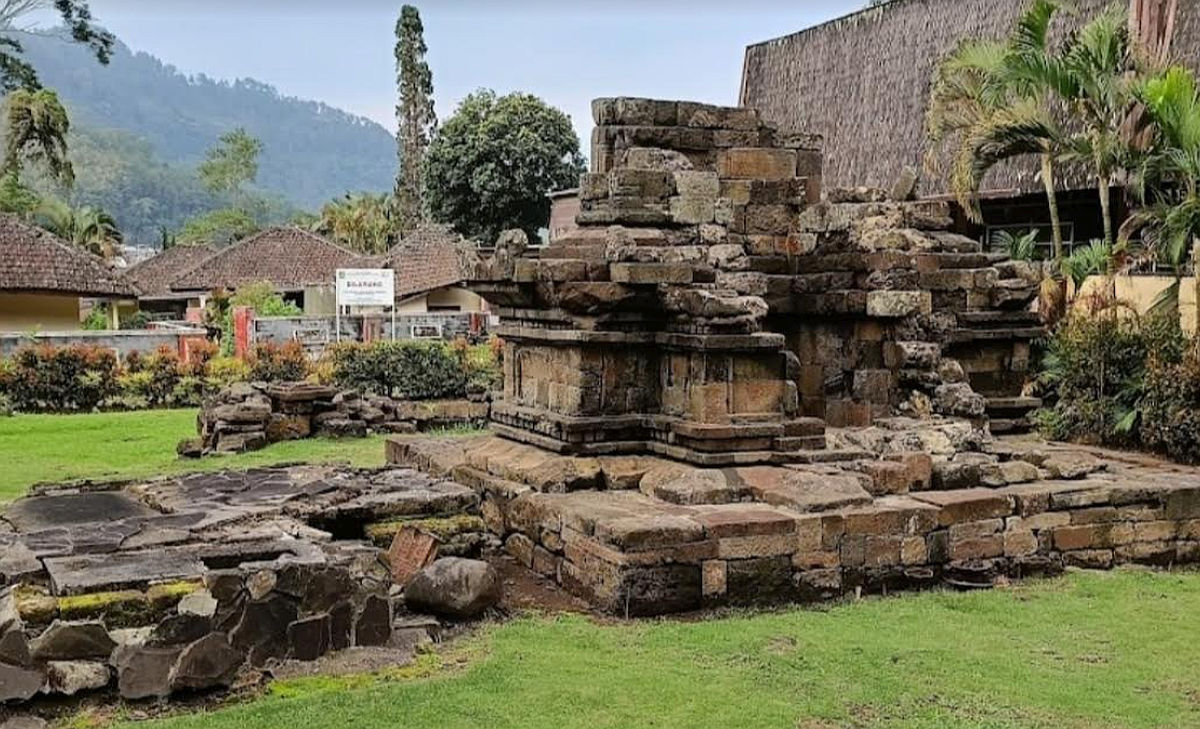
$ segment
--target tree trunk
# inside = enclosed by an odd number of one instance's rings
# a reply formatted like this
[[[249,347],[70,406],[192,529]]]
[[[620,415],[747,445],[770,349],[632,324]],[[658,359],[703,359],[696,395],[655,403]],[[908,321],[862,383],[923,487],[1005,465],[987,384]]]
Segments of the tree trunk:
[[[1055,185],[1053,157],[1047,152],[1043,152],[1041,156],[1042,178],[1046,193],[1051,225],[1053,252],[1057,272],[1061,273],[1063,258],[1063,238]]]
[[[1104,243],[1110,248],[1114,245],[1112,213],[1111,208],[1111,188],[1110,181],[1107,175],[1101,175],[1098,187],[1103,224]]]

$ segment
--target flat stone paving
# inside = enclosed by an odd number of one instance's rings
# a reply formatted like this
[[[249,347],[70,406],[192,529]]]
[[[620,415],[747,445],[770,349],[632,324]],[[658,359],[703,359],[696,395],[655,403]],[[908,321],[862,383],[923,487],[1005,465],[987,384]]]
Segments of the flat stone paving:
[[[448,475],[481,494],[483,517],[520,562],[609,611],[632,614],[653,614],[722,604],[824,599],[855,590],[881,591],[941,584],[989,586],[997,577],[1053,573],[1069,566],[1104,568],[1123,563],[1166,565],[1200,561],[1200,469],[1171,464],[1150,456],[1045,442],[1032,437],[997,439],[961,420],[918,421],[895,417],[873,427],[829,432],[830,447],[865,456],[832,464],[705,469],[645,456],[568,457],[494,437],[452,441],[436,439],[389,441],[389,461]]]
[[[111,486],[48,487],[9,506],[0,516],[0,576],[6,581],[43,582],[57,595],[138,587],[167,580],[199,578],[210,569],[236,567],[239,563],[282,559],[322,561],[326,550],[335,548],[332,534],[312,525],[338,524],[350,519],[361,524],[403,516],[434,516],[460,513],[477,506],[478,496],[469,488],[406,467],[375,471],[321,466],[294,467],[206,473]]]

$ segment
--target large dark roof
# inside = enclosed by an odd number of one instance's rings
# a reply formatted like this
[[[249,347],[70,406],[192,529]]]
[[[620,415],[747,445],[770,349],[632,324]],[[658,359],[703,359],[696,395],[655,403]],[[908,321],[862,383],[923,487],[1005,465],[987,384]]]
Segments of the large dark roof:
[[[220,288],[235,289],[242,285],[260,281],[270,281],[279,291],[295,291],[310,286],[333,285],[336,269],[361,267],[363,257],[316,234],[296,227],[275,227],[238,241],[207,259],[172,282],[170,288],[176,291],[214,290]]]
[[[740,103],[760,109],[766,119],[786,130],[816,133],[824,137],[826,187],[863,185],[889,187],[906,165],[921,169],[926,150],[924,123],[935,64],[966,38],[997,39],[1007,35],[1029,0],[896,0],[793,34],[747,47]],[[1195,69],[1200,58],[1200,2],[1180,1],[1173,54]],[[1014,165],[995,170],[985,181],[985,189],[1040,190],[1032,166]],[[1060,21],[1063,26],[1090,19],[1112,4],[1113,0],[1074,0],[1078,19]],[[1091,188],[1091,183],[1079,174],[1059,180],[1063,188]],[[925,179],[921,191],[927,194],[945,192],[944,181]]]
[[[474,252],[473,246],[447,226],[426,223],[410,233],[379,260],[378,264],[395,270],[395,294],[398,299],[460,283],[466,278]]]
[[[0,290],[31,292],[59,292],[82,296],[130,296],[135,294],[133,288],[125,282],[101,259],[66,242],[41,228],[24,223],[10,215],[0,215]]]
[[[127,269],[121,274],[123,279],[134,286],[142,298],[169,298],[179,295],[170,288],[172,283],[216,253],[218,249],[212,246],[200,245],[175,245]]]

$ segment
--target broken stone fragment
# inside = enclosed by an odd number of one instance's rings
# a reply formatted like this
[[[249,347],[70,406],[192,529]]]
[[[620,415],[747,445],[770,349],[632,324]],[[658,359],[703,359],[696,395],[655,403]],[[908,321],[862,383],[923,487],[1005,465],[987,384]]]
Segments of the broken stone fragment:
[[[391,634],[392,615],[391,604],[386,598],[375,595],[369,595],[364,601],[355,625],[355,644],[359,646],[378,646],[385,645],[390,638]]]
[[[70,696],[80,692],[99,689],[107,686],[111,678],[109,667],[105,663],[90,661],[51,661],[46,664],[47,674],[47,681],[44,691],[48,693],[56,693]]]
[[[463,619],[476,618],[498,603],[502,595],[503,586],[498,574],[490,564],[481,561],[456,558],[444,558],[438,560],[415,575],[405,588],[404,598],[406,606],[412,611]]]
[[[177,605],[177,612],[182,615],[192,615],[209,618],[215,614],[218,603],[214,596],[208,590],[198,590],[183,597]]]
[[[182,651],[181,647],[162,647],[154,648],[137,645],[123,645],[113,653],[112,662],[117,674],[118,691],[123,698],[133,700],[164,697],[170,694],[171,671]]]
[[[36,660],[72,660],[92,658],[102,658],[107,659],[116,645],[101,622],[97,621],[67,621],[55,620],[45,631],[30,643],[31,656]]]
[[[190,689],[195,690],[222,687],[229,687],[245,658],[245,653],[232,647],[224,633],[211,633],[184,648],[170,672],[169,686],[170,690]]]
[[[936,389],[934,399],[935,408],[941,414],[971,418],[980,417],[986,412],[986,399],[977,393],[966,383],[945,384]]]
[[[45,675],[42,669],[36,668],[28,668],[0,663],[0,703],[11,701],[24,701],[34,696],[43,686],[45,682]]]
[[[184,645],[195,641],[207,634],[212,629],[212,621],[210,617],[203,617],[196,615],[184,613],[165,617],[154,629],[146,641],[146,645],[153,647],[176,645]]]

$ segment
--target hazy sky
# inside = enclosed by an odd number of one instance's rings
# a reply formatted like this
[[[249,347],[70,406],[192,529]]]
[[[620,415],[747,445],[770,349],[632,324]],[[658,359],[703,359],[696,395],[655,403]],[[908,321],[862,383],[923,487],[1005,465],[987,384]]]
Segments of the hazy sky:
[[[736,104],[745,45],[801,29],[862,7],[866,0],[531,0],[417,0],[425,27],[439,119],[447,117],[464,95],[480,87],[531,92],[569,113],[586,146],[591,127],[590,100],[597,96],[634,95]],[[250,77],[272,84],[284,94],[321,101],[369,117],[394,130],[394,24],[402,2],[394,0],[90,0],[94,16],[134,50],[150,52],[187,73],[202,72],[219,79]]]

